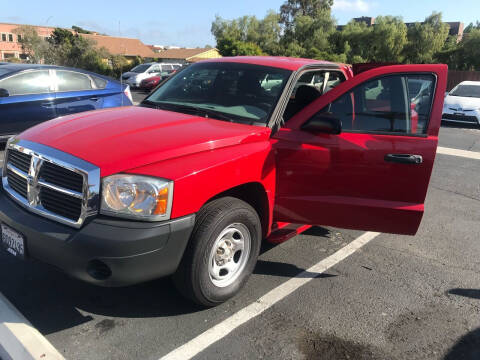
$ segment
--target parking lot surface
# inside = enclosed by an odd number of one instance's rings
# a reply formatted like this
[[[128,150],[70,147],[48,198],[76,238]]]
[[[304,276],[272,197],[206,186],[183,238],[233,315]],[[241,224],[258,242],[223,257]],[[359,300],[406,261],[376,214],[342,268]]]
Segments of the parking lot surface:
[[[381,234],[349,257],[321,274],[302,273],[312,280],[196,355],[199,359],[480,359],[480,160],[438,154],[427,197],[425,214],[419,233],[413,237]],[[127,288],[98,288],[72,279],[48,266],[33,262],[22,262],[0,251],[0,290],[67,359],[158,359],[212,328],[243,308],[255,302],[268,292],[349,244],[364,233],[332,228],[315,227],[279,246],[265,245],[252,278],[238,297],[218,307],[205,310],[191,304],[177,293],[168,278]],[[480,130],[444,127],[440,131],[440,146],[444,147],[480,152]]]

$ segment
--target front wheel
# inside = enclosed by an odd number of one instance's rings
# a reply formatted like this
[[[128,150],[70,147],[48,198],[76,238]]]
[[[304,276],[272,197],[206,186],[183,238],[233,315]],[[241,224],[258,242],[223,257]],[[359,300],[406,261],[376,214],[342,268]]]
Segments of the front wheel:
[[[238,199],[230,197],[226,197],[209,202],[198,214],[196,223],[191,236],[190,242],[179,267],[174,276],[174,281],[180,292],[197,303],[206,306],[215,306],[229,299],[237,294],[246,283],[254,268],[258,257],[261,243],[261,225],[259,217],[255,210],[247,203]]]

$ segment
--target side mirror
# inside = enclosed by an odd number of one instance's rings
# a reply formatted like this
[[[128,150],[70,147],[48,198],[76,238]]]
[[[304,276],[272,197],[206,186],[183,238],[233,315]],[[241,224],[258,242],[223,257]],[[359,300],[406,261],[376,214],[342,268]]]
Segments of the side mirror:
[[[0,97],[9,97],[10,95],[8,91],[9,90],[3,89],[5,88],[0,88]]]
[[[342,124],[340,119],[334,116],[330,113],[321,113],[315,115],[306,122],[306,123],[302,125],[301,129],[305,131],[317,133],[340,134],[342,129]]]

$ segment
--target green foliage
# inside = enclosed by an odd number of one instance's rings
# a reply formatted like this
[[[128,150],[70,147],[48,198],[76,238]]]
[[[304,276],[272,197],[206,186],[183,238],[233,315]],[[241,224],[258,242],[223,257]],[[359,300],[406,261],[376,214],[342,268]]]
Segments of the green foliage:
[[[480,30],[480,21],[466,27],[463,41],[457,44],[457,38],[449,35],[449,25],[442,22],[442,13],[434,12],[421,23],[415,23],[407,28],[401,17],[389,16],[377,16],[374,26],[369,26],[365,23],[352,20],[341,30],[337,30],[331,12],[332,0],[285,0],[278,13],[272,10],[262,19],[258,19],[254,16],[245,16],[231,20],[226,20],[218,16],[212,24],[212,32],[217,42],[217,47],[222,55],[255,54],[277,55],[295,57],[304,57],[348,63],[379,62],[404,63],[429,63],[440,62],[447,63],[451,69],[468,69],[479,68],[480,50],[479,36]]]
[[[405,46],[404,55],[407,61],[411,63],[432,63],[436,54],[442,50],[448,37],[449,31],[449,25],[442,22],[442,14],[434,12],[421,23],[416,23],[408,29],[407,37],[409,43]]]
[[[248,42],[236,40],[229,38],[223,38],[217,44],[219,52],[224,56],[234,56],[263,55],[261,48],[256,44],[252,42]]]
[[[92,34],[92,32],[84,29],[78,26],[73,25],[72,27],[72,31],[73,30],[78,33],[88,34]]]
[[[480,22],[478,21],[476,21],[476,24],[470,23],[466,28],[465,26],[464,33],[465,34],[469,33],[473,30],[476,29],[480,29]]]
[[[370,43],[371,60],[377,62],[403,62],[403,57],[402,55],[403,49],[407,42],[407,28],[401,17],[385,16],[379,16],[376,20],[371,32]]]
[[[20,42],[23,53],[26,54],[27,58],[26,62],[31,63],[37,63],[41,62],[45,55],[48,51],[48,43],[42,38],[38,34],[34,26],[23,25],[16,28],[13,32],[21,36]]]

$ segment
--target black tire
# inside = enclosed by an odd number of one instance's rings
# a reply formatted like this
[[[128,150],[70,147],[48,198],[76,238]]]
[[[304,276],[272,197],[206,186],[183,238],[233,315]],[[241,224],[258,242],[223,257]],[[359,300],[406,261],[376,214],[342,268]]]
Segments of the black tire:
[[[178,290],[186,297],[198,304],[209,307],[219,305],[236,295],[243,287],[252,273],[257,261],[262,239],[261,223],[258,214],[250,205],[243,201],[232,197],[225,197],[213,201],[205,205],[197,215],[196,222],[188,245],[179,267],[173,277],[174,282]],[[213,246],[222,232],[232,224],[243,224],[248,230],[250,234],[250,251],[243,270],[238,272],[238,276],[229,286],[219,287],[214,284],[209,274],[209,260]]]

